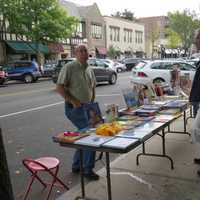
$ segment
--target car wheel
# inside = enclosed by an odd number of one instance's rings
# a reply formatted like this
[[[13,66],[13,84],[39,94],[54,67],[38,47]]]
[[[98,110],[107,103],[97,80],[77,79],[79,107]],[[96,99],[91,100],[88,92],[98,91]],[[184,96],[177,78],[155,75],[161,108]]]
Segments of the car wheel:
[[[114,74],[113,73],[110,77],[109,82],[109,84],[115,84],[117,80],[117,76]]]
[[[5,83],[5,79],[0,79],[0,85],[3,85]]]
[[[123,72],[122,71],[122,69],[121,68],[117,68],[117,73]]]
[[[165,82],[165,80],[161,78],[157,78],[153,80],[154,85],[156,83],[161,83]]]
[[[24,75],[24,82],[27,83],[32,83],[33,81],[33,76],[31,74],[28,74]]]

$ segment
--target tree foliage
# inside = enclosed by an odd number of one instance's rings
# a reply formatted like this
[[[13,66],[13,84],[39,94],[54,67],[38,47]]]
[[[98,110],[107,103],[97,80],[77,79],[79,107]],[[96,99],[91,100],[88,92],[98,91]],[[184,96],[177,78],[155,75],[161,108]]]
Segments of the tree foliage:
[[[176,47],[180,46],[181,42],[181,40],[179,36],[176,32],[169,28],[168,27],[165,31],[167,35],[167,47],[173,49],[178,48]]]
[[[194,41],[195,37],[195,31],[200,28],[200,24],[198,19],[197,21],[196,15],[193,11],[193,13],[188,10],[185,10],[182,12],[177,11],[173,13],[168,13],[169,21],[169,28],[175,32],[177,33],[181,40],[182,45],[185,50],[189,49],[191,45]]]
[[[134,17],[134,13],[130,11],[127,9],[126,9],[122,12],[117,11],[114,15],[113,13],[112,16],[125,19],[132,21],[133,21],[137,18]]]
[[[120,54],[119,50],[116,50],[112,45],[110,46],[109,47],[109,48],[107,52],[108,56],[109,57],[113,59],[120,55]]]
[[[60,7],[57,0],[0,0],[0,12],[3,17],[3,19],[7,21],[9,25],[9,31],[16,34],[25,36],[33,41],[57,41],[65,39],[70,36],[74,29],[75,28],[76,20],[74,17],[69,17],[64,9]]]

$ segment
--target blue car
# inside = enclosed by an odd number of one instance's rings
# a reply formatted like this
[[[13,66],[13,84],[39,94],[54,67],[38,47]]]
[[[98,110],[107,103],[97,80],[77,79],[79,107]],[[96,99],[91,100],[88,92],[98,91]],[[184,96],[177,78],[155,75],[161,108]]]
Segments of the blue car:
[[[8,76],[8,80],[18,80],[26,82],[24,83],[29,83],[36,82],[41,75],[38,64],[36,62],[32,61],[26,61],[22,60],[24,61],[17,61],[13,63],[9,64],[5,66],[4,65],[4,70],[7,72]]]

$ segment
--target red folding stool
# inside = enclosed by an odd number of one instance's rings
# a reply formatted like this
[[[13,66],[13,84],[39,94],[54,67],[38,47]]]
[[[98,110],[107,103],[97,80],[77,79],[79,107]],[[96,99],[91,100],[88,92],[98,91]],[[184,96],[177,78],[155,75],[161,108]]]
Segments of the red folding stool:
[[[60,183],[55,185],[58,186],[60,186],[65,188],[65,189],[69,190],[69,187],[62,182],[57,176],[59,168],[59,164],[60,162],[57,158],[53,157],[40,157],[42,158],[34,159],[25,159],[22,161],[24,165],[30,172],[32,177],[31,178],[25,193],[23,200],[27,200],[26,199],[33,183],[36,178],[44,187],[47,187],[47,185],[50,185],[50,187],[45,199],[48,200],[50,196],[52,189],[56,182]],[[38,175],[38,172],[42,172],[40,171],[44,171],[49,173],[52,177],[52,181],[51,183],[47,183],[42,180]]]

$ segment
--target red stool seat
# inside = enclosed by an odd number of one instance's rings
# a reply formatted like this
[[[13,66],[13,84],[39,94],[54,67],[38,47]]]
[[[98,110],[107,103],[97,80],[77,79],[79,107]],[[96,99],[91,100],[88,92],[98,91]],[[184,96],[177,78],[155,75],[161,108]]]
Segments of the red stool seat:
[[[59,160],[57,158],[53,157],[42,157],[34,160],[36,161],[47,167],[48,169],[52,169],[58,166],[59,164]],[[34,162],[29,162],[28,165],[32,170],[36,171],[40,171],[45,170],[42,166],[40,166]]]
[[[48,200],[53,187],[53,186],[57,185],[54,183],[58,182],[60,184],[56,186],[61,186],[68,190],[69,190],[69,187],[62,182],[57,176],[59,168],[59,164],[60,162],[57,158],[53,157],[40,157],[42,158],[34,159],[25,159],[22,161],[24,165],[29,171],[31,174],[31,178],[24,196],[22,200],[26,200],[29,192],[34,181],[36,178],[45,188],[48,185],[50,185],[50,187],[45,199]],[[38,175],[37,173],[43,171],[48,172],[49,174],[52,178],[52,182],[49,184],[50,183],[45,183]]]

